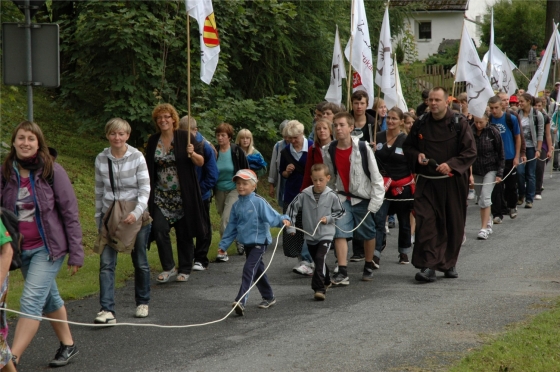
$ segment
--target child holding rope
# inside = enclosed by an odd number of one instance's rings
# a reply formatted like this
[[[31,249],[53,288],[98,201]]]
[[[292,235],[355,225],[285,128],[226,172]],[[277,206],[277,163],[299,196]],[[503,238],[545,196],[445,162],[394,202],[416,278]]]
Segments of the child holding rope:
[[[331,286],[329,270],[326,265],[325,258],[331,246],[335,232],[334,220],[340,218],[344,213],[344,209],[336,193],[326,185],[331,179],[329,170],[326,165],[318,163],[311,166],[311,177],[313,185],[306,188],[294,198],[286,211],[294,222],[298,213],[302,209],[302,217],[303,229],[311,234],[304,234],[311,255],[315,264],[311,287],[315,291],[314,299],[320,301],[325,300],[326,289]],[[295,227],[288,227],[286,232],[295,235]]]
[[[259,308],[266,309],[275,304],[276,300],[266,274],[264,274],[264,264],[262,259],[268,246],[272,241],[270,230],[271,226],[278,227],[290,224],[288,215],[281,215],[269,205],[265,199],[254,193],[258,180],[256,175],[251,169],[240,169],[233,178],[240,198],[233,204],[229,220],[219,245],[219,249],[226,251],[235,240],[244,245],[246,260],[243,270],[241,287],[233,305],[237,314],[243,316],[249,289],[255,280],[258,280],[256,285],[262,297]]]

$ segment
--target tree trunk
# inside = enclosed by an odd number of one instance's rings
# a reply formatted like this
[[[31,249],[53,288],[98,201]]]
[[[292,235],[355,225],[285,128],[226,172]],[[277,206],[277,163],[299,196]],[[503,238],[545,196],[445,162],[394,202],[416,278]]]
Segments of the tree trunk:
[[[560,1],[554,0],[547,0],[546,16],[545,31],[545,46],[547,45],[550,37],[551,37],[553,30],[553,19],[556,23],[560,22]]]

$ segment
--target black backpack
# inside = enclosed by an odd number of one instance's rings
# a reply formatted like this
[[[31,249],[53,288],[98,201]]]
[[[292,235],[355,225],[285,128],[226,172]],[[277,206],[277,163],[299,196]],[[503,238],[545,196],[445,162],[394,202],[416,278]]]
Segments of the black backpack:
[[[362,163],[362,168],[368,179],[371,179],[368,162],[367,153],[366,142],[362,141],[358,141],[359,150],[361,155]],[[335,152],[338,141],[336,140],[330,143],[328,148],[328,152],[331,158],[331,162],[333,166],[334,173],[334,177],[336,178],[337,172],[335,161]]]
[[[17,216],[12,212],[7,209],[2,207],[1,209],[0,216],[2,222],[12,239],[11,245],[13,252],[12,261],[9,270],[11,271],[15,270],[20,269],[22,265],[21,252],[21,248],[23,237],[19,231],[18,224],[19,222]]]

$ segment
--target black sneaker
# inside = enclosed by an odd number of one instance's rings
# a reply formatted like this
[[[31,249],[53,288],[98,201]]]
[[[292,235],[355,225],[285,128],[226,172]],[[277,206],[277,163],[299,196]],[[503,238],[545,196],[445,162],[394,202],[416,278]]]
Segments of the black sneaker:
[[[509,212],[509,214],[511,219],[515,219],[517,216],[517,208],[511,208]]]
[[[407,254],[400,253],[399,256],[399,264],[409,264],[410,262]]]
[[[263,298],[261,302],[259,303],[258,307],[262,309],[267,309],[275,304],[276,304],[276,300],[277,299],[273,298],[269,300]]]
[[[363,261],[365,257],[365,255],[363,254],[354,254],[350,259],[351,262],[356,262]]]
[[[389,221],[388,223],[388,227],[391,229],[396,227],[396,225],[395,221]]]
[[[436,281],[436,274],[434,270],[429,268],[424,268],[414,276],[417,281],[429,282],[432,282]]]
[[[343,285],[349,285],[349,277],[345,275],[344,275],[339,272],[340,273],[335,274],[335,275],[332,279],[332,284],[336,286]]]
[[[374,255],[373,259],[372,263],[373,261],[373,269],[379,269],[380,267],[380,258]]]
[[[70,346],[64,345],[61,342],[59,347],[53,360],[49,364],[50,367],[58,367],[67,365],[70,360],[79,353],[79,352],[75,344]]]
[[[458,278],[458,274],[455,267],[451,267],[451,268],[444,272],[444,276],[447,278]]]
[[[369,267],[365,266],[364,269],[361,281],[371,281],[374,279],[373,274],[374,269],[371,267]]]

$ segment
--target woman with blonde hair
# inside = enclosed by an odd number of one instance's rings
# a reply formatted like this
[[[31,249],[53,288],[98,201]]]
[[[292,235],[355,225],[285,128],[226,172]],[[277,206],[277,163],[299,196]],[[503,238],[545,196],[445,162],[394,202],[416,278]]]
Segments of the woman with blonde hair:
[[[194,252],[188,238],[203,237],[207,229],[204,219],[206,211],[203,204],[195,167],[204,165],[203,148],[203,142],[197,142],[190,132],[179,130],[179,115],[173,106],[169,104],[159,104],[153,109],[152,118],[156,126],[157,133],[151,136],[148,140],[145,156],[150,178],[150,197],[148,203],[148,209],[153,220],[151,237],[156,241],[159,256],[163,271],[157,276],[156,280],[161,283],[166,283],[174,276],[178,282],[187,282],[193,266]],[[169,234],[171,227],[175,229],[177,242],[178,268],[176,268]],[[187,142],[190,135],[190,143]]]
[[[235,143],[245,152],[250,169],[254,171],[259,178],[266,173],[267,164],[262,155],[259,151],[255,149],[254,145],[253,136],[250,130],[246,129],[242,129],[238,132]]]
[[[106,148],[95,158],[95,218],[99,230],[103,232],[102,226],[103,218],[115,200],[135,202],[135,207],[123,221],[125,226],[134,224],[138,221],[143,221],[136,236],[133,249],[130,253],[134,269],[134,279],[136,310],[135,317],[143,318],[148,316],[148,306],[150,298],[150,269],[147,257],[147,243],[149,238],[151,227],[149,216],[146,212],[150,191],[150,180],[145,158],[139,150],[127,144],[131,132],[131,128],[128,122],[120,118],[112,118],[105,126],[105,134],[110,146]],[[93,322],[100,324],[116,324],[114,295],[115,279],[115,271],[117,263],[117,251],[108,245],[102,245],[97,248],[100,255],[100,270],[99,274],[100,292],[100,310]]]

